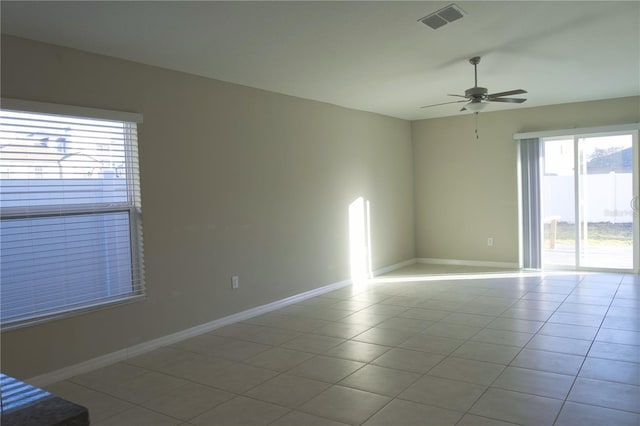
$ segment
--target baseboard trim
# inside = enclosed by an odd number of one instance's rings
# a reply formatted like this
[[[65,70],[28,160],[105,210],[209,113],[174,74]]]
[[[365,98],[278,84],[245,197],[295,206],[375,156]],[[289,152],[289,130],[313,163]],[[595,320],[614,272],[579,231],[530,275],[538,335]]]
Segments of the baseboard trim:
[[[27,379],[26,382],[38,387],[43,387],[59,381],[65,380],[74,376],[85,373],[137,356],[164,346],[170,345],[225,326],[270,312],[298,302],[330,292],[351,285],[351,280],[344,280],[253,308],[174,333],[107,354],[73,365]]]
[[[409,266],[416,263],[417,260],[414,258],[404,261],[391,265],[377,269],[372,272],[372,276],[375,277],[399,269],[403,267]]]
[[[37,387],[44,387],[59,381],[65,380],[76,375],[86,373],[127,359],[128,348],[127,348],[98,357],[70,366],[24,380],[26,382]]]
[[[419,263],[428,264],[450,265],[465,266],[492,267],[505,268],[514,268],[520,270],[518,262],[502,262],[480,261],[467,260],[449,259],[427,258],[419,258],[415,260]]]
[[[34,386],[43,387],[59,381],[65,380],[74,376],[92,371],[146,353],[164,346],[170,345],[231,324],[249,319],[329,292],[343,288],[352,284],[351,280],[344,280],[298,294],[221,318],[155,339],[138,344],[76,364],[25,380]],[[415,263],[417,259],[410,259],[395,264],[377,269],[373,272],[374,277]]]

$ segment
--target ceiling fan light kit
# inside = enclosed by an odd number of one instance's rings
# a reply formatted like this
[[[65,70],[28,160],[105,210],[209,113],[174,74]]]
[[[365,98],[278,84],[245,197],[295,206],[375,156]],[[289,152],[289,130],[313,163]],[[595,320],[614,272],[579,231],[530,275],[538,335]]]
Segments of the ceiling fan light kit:
[[[488,103],[487,102],[477,101],[471,101],[462,109],[472,112],[477,113],[483,110],[487,107]]]
[[[460,110],[461,112],[468,111],[477,113],[485,109],[490,102],[513,103],[522,103],[527,100],[524,98],[508,98],[504,96],[523,94],[528,92],[522,89],[518,89],[489,94],[487,88],[478,86],[477,70],[477,66],[480,62],[481,58],[477,56],[469,59],[469,63],[474,66],[474,86],[466,90],[464,95],[450,94],[447,96],[451,96],[464,98],[464,100],[453,101],[424,106],[422,108],[432,107],[441,105],[466,102],[466,105]]]

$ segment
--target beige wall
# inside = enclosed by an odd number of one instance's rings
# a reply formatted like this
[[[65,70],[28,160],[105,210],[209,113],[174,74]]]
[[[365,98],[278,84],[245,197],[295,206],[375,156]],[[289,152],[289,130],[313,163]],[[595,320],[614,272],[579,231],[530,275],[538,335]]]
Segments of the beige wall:
[[[148,298],[144,301],[2,333],[2,371],[25,379],[286,297],[349,278],[348,239],[348,205],[360,195],[371,201],[373,269],[414,258],[413,180],[411,131],[409,122],[91,54],[10,37],[2,37],[1,92],[5,97],[142,113],[145,119],[139,130],[144,243]],[[230,275],[239,274],[240,289],[231,291]]]
[[[144,301],[2,333],[2,371],[24,379],[70,365],[349,277],[347,208],[360,195],[371,201],[373,268],[379,268],[415,257],[503,262],[518,262],[516,149],[512,133],[640,121],[640,97],[479,114],[478,119],[479,141],[474,136],[474,117],[470,115],[412,122],[356,111],[180,73],[10,37],[2,37],[1,93],[6,97],[143,113],[145,122],[139,128],[145,252],[148,298]],[[230,290],[230,275],[240,276],[240,290]],[[489,235],[496,239],[493,249],[485,245]]]
[[[513,139],[513,133],[640,122],[640,97],[625,98],[533,108],[521,108],[500,112],[483,112],[477,116],[479,140],[474,135],[475,117],[469,114],[439,119],[412,122],[414,153],[416,220],[416,256],[421,258],[451,259],[518,263],[518,202],[516,144]],[[494,237],[494,247],[487,247],[487,237]]]

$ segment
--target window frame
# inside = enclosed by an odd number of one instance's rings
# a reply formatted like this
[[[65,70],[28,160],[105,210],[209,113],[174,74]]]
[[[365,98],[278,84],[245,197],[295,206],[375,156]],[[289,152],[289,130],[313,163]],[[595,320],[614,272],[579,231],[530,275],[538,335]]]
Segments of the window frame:
[[[74,304],[70,303],[58,308],[46,309],[11,320],[4,320],[0,325],[1,332],[83,314],[124,304],[132,303],[146,299],[145,278],[143,251],[141,197],[138,149],[137,125],[143,122],[142,114],[49,103],[4,98],[0,98],[0,110],[71,117],[85,119],[94,119],[119,122],[123,124],[127,202],[108,202],[88,204],[56,204],[34,207],[7,207],[0,210],[0,220],[21,219],[44,217],[58,217],[78,215],[96,215],[118,213],[127,213],[129,224],[129,237],[131,272],[131,292],[124,294]]]
[[[637,203],[640,184],[638,177],[640,173],[640,144],[638,140],[640,133],[640,122],[635,123],[619,124],[593,127],[565,129],[517,133],[512,136],[517,145],[518,151],[518,177],[519,181],[518,190],[519,242],[519,259],[520,267],[527,267],[524,256],[527,251],[532,249],[530,238],[539,238],[539,236],[526,235],[523,230],[525,221],[531,220],[530,213],[524,209],[523,200],[528,195],[528,190],[523,185],[523,169],[527,167],[524,161],[530,160],[521,158],[520,153],[524,150],[523,145],[529,143],[528,140],[540,140],[540,144],[544,139],[563,138],[573,139],[574,151],[577,155],[578,139],[588,137],[596,137],[607,135],[631,134],[633,140],[632,144],[633,190],[634,197],[632,202]],[[632,273],[636,274],[640,273],[640,219],[635,218],[633,232],[633,266],[629,269],[595,267],[589,266],[580,266],[578,247],[576,245],[576,262],[572,270],[584,271]],[[578,171],[578,156],[574,154],[574,169]],[[579,211],[579,200],[577,196],[574,201],[575,205],[575,212]],[[578,234],[579,226],[576,226],[576,242],[580,239]],[[578,193],[578,181],[576,177],[575,184],[575,193]],[[540,208],[538,199],[536,209]],[[541,261],[538,268],[543,266]],[[638,211],[635,211],[634,215],[638,215]],[[563,265],[560,269],[567,269]],[[537,216],[542,216],[539,211]]]

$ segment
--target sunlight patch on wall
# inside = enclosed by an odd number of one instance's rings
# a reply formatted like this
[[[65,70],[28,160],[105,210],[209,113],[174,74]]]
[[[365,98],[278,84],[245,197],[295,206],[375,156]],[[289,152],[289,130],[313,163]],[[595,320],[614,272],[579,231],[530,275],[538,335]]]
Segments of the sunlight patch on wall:
[[[371,266],[370,210],[370,202],[362,197],[359,197],[349,205],[349,232],[351,277],[354,285],[362,285],[372,277]]]

